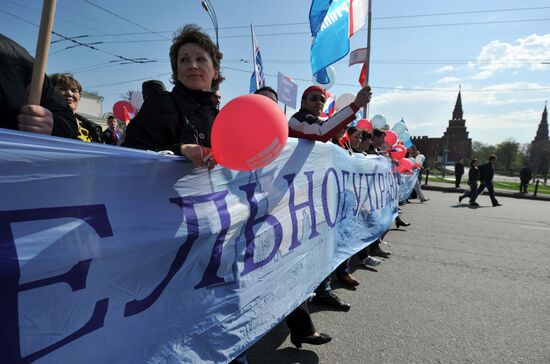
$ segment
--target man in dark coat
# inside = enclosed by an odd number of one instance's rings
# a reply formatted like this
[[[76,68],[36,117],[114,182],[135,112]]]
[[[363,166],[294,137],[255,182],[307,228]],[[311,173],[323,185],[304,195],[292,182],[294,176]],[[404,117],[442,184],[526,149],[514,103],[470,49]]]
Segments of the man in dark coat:
[[[496,162],[496,155],[491,155],[488,160],[488,162],[484,164],[479,167],[480,175],[480,184],[477,192],[477,196],[480,196],[485,188],[487,188],[493,207],[502,206],[495,197],[493,184],[494,170],[494,165]]]
[[[526,163],[520,171],[520,183],[521,181],[520,188],[520,193],[527,193],[527,189],[530,181],[532,178],[532,173],[529,162],[526,162]]]
[[[73,113],[63,99],[54,89],[49,79],[45,77],[40,105],[26,105],[27,88],[31,80],[34,60],[26,50],[12,40],[0,34],[0,128],[25,131],[68,138],[76,139],[77,132]]]
[[[464,173],[464,159],[463,157],[459,157],[458,161],[455,164],[455,187],[458,188],[460,187],[460,184],[462,176]]]

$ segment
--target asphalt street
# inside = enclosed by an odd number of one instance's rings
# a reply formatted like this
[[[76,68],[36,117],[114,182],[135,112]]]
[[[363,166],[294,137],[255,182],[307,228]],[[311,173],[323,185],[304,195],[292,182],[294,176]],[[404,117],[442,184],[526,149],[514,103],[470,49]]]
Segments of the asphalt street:
[[[335,312],[314,304],[309,305],[317,330],[331,335],[334,341],[322,346],[305,345],[297,350],[290,342],[289,332],[284,322],[249,349],[249,363],[537,363],[550,363],[550,202],[499,197],[502,207],[492,207],[488,196],[479,197],[480,208],[474,209],[457,202],[458,194],[427,191],[428,203],[413,202],[403,207],[402,219],[413,223],[409,227],[391,231],[385,238],[393,255],[374,271],[358,267],[358,261],[354,262],[353,274],[362,284],[354,291],[337,286],[335,292],[353,307],[349,312]]]

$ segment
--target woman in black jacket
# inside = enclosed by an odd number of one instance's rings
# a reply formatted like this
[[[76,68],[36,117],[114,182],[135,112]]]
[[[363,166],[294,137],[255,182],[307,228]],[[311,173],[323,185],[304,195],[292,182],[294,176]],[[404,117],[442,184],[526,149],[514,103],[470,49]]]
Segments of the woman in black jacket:
[[[103,143],[102,127],[76,112],[81,98],[82,88],[80,82],[73,77],[72,74],[66,73],[57,73],[49,76],[55,89],[63,98],[74,114],[74,124],[77,131],[75,138],[86,142]]]
[[[468,179],[468,184],[470,187],[470,191],[466,191],[466,192],[458,198],[460,203],[465,197],[470,197],[470,206],[479,206],[475,201],[477,197],[478,182],[480,178],[480,174],[478,166],[479,160],[475,158],[470,162],[470,167]]]
[[[175,85],[172,91],[151,97],[144,102],[138,114],[128,126],[125,141],[122,145],[127,147],[157,151],[170,150],[175,154],[184,156],[191,160],[195,165],[213,167],[214,161],[210,156],[211,148],[210,138],[212,125],[217,113],[212,90],[218,88],[223,79],[220,73],[220,63],[222,56],[217,47],[206,33],[202,32],[197,25],[186,25],[174,39],[169,53],[172,70],[172,80]]]

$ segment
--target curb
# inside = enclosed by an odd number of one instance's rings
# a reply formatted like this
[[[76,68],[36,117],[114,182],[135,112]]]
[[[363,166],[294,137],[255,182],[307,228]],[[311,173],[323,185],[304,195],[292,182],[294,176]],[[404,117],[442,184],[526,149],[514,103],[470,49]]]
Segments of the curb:
[[[550,201],[550,196],[543,195],[539,195],[535,196],[527,194],[528,195],[523,195],[518,193],[508,192],[499,191],[495,190],[495,196],[506,197],[510,198],[523,199],[535,200],[544,201]],[[456,189],[454,187],[438,186],[421,184],[421,188],[424,190],[431,190],[444,192],[451,193],[462,193],[466,191],[462,188]],[[489,195],[485,190],[482,195]]]

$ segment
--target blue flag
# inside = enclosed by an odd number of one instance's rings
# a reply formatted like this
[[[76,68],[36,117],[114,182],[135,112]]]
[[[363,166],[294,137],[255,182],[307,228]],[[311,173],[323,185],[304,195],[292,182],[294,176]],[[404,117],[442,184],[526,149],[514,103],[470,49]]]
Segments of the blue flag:
[[[250,84],[250,93],[254,92],[258,89],[263,87],[266,85],[265,80],[263,69],[263,64],[259,46],[256,40],[252,25],[251,26],[251,30],[253,42],[253,53],[254,57],[253,61],[254,65],[254,71],[251,77]]]
[[[326,15],[333,0],[313,0],[311,4],[309,16],[310,28],[312,36],[316,36],[317,33],[320,29],[323,21]]]
[[[312,69],[312,74],[315,74],[344,57],[349,53],[349,0],[333,0],[330,5],[321,23],[319,21],[321,10],[320,5],[316,5],[317,1],[326,5],[327,1],[319,1],[313,0],[312,9],[310,12],[310,25],[312,32],[318,29],[312,43],[310,60]],[[314,7],[318,15],[312,18],[311,15]],[[317,76],[321,78],[325,75],[321,74]],[[311,23],[312,19],[316,23]]]

